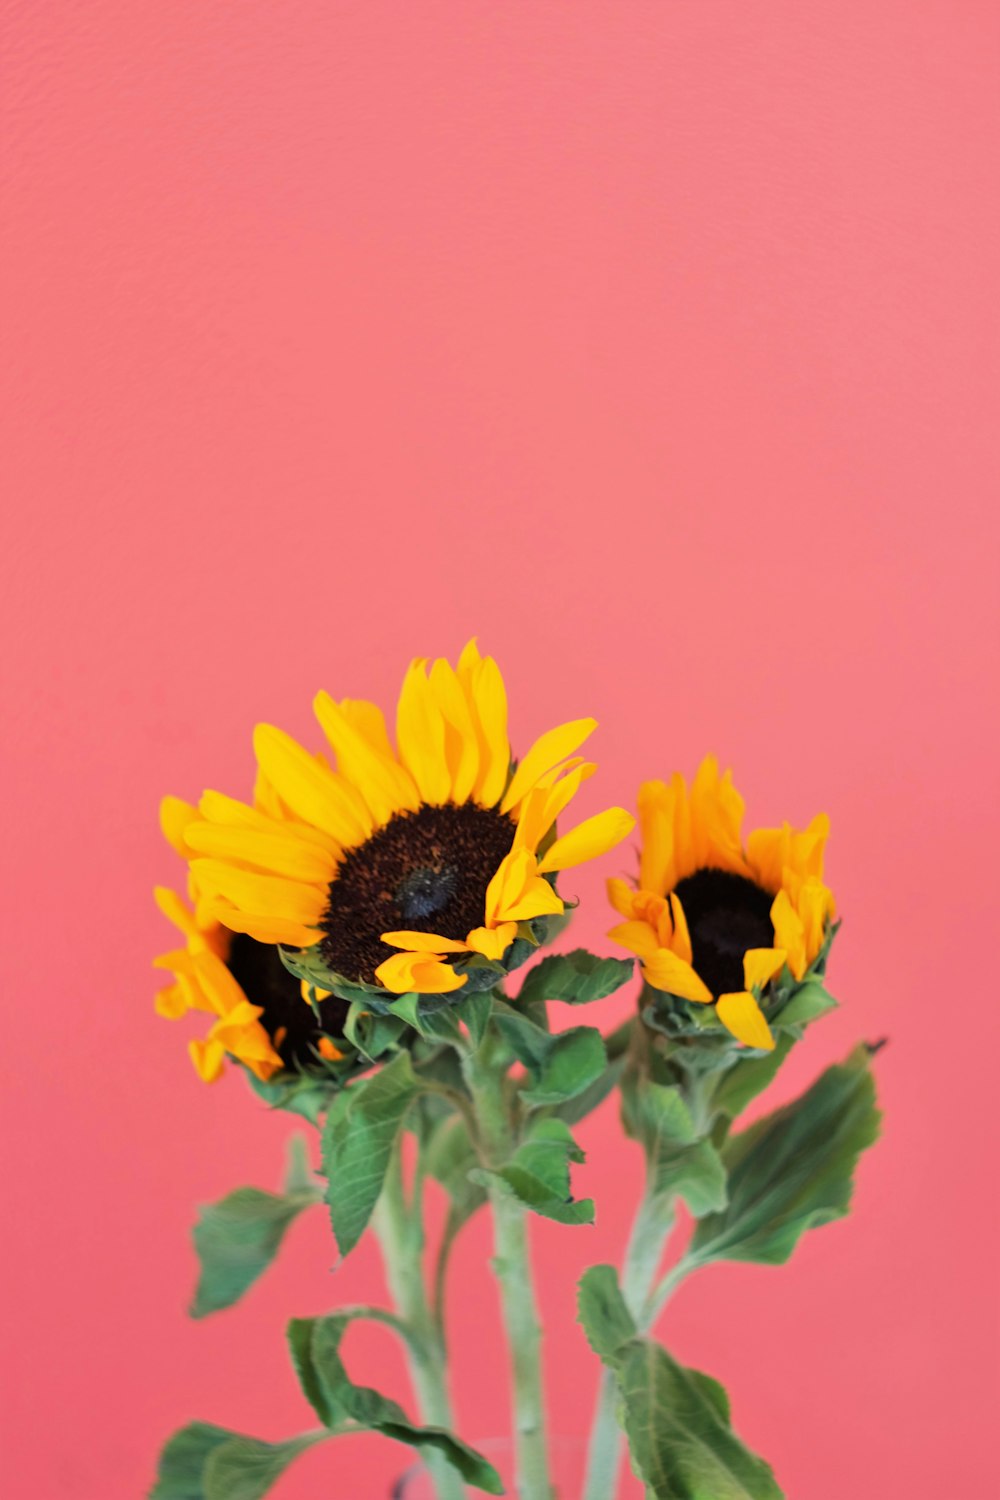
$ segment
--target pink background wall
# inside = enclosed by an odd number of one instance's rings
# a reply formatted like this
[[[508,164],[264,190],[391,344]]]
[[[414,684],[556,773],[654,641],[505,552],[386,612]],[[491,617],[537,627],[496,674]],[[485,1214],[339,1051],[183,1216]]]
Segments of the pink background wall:
[[[284,1317],[382,1293],[376,1254],[366,1245],[333,1280],[323,1216],[296,1226],[278,1268],[237,1310],[200,1325],[186,1320],[193,1207],[243,1181],[275,1184],[290,1123],[265,1113],[235,1079],[209,1090],[194,1080],[179,1032],[153,1016],[150,959],[168,937],[149,889],[175,869],[155,827],[159,793],[247,787],[250,725],[264,717],[305,733],[313,689],[390,699],[410,654],[453,652],[475,630],[509,674],[519,743],[557,719],[592,712],[602,720],[589,811],[714,748],[736,768],[756,820],[833,815],[832,872],[846,919],[831,977],[845,1006],[802,1046],[774,1097],[796,1090],[860,1036],[891,1036],[878,1067],[888,1118],[884,1144],[862,1167],[855,1217],[811,1237],[786,1270],[717,1267],[684,1289],[663,1323],[678,1353],[729,1384],[741,1433],[770,1457],[794,1500],[985,1500],[994,1490],[995,1175],[983,1155],[996,1089],[996,293],[999,10],[984,0],[642,3],[131,3],[4,5],[6,487],[2,564],[5,841],[3,1321],[12,1358],[3,1399],[5,1493],[11,1500],[140,1495],[164,1435],[195,1415],[273,1437],[309,1424],[281,1345]],[[618,1253],[640,1167],[607,1108],[581,1132],[591,1155],[577,1181],[602,1207],[596,1229],[538,1229],[555,1428],[575,1433],[596,1373],[572,1318],[571,1287],[582,1266]],[[464,1433],[495,1428],[503,1388],[483,1349],[497,1332],[480,1223],[461,1247],[454,1317]],[[367,1438],[316,1451],[274,1494],[381,1500],[404,1451]],[[615,862],[579,874],[580,938],[603,941],[602,878]],[[358,1365],[397,1390],[396,1357],[375,1334]]]

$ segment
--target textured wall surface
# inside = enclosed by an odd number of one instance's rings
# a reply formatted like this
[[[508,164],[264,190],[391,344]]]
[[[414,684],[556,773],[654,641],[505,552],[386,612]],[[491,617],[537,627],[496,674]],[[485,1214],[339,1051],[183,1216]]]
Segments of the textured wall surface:
[[[845,920],[831,976],[844,1008],[811,1033],[774,1092],[784,1098],[860,1036],[892,1038],[877,1064],[888,1118],[883,1146],[862,1165],[854,1217],[808,1238],[788,1268],[716,1267],[684,1289],[663,1321],[677,1352],[730,1386],[739,1431],[770,1458],[794,1500],[982,1500],[995,1491],[995,1180],[984,1165],[996,1080],[996,183],[1000,12],[985,0],[644,3],[378,3],[8,3],[3,18],[3,436],[4,980],[4,1487],[11,1500],[101,1500],[144,1493],[161,1438],[193,1415],[274,1437],[309,1423],[281,1345],[284,1317],[383,1294],[376,1252],[366,1245],[336,1275],[321,1214],[295,1227],[277,1269],[236,1310],[199,1325],[187,1320],[193,1207],[244,1181],[275,1184],[290,1124],[256,1104],[234,1076],[211,1090],[194,1080],[181,1032],[153,1016],[150,956],[168,943],[149,888],[175,871],[155,826],[159,793],[248,788],[251,724],[261,717],[306,734],[313,690],[389,699],[410,655],[453,652],[475,631],[508,672],[518,741],[581,712],[601,719],[585,810],[632,797],[640,778],[692,767],[708,747],[734,766],[754,820],[832,814],[831,871]],[[582,1130],[590,1159],[577,1180],[601,1205],[596,1229],[538,1228],[554,1428],[579,1432],[596,1375],[573,1316],[571,1285],[584,1265],[619,1253],[640,1167],[607,1108]],[[464,1434],[487,1435],[503,1411],[484,1223],[461,1245],[452,1313]],[[381,1500],[404,1451],[361,1438],[311,1453],[274,1494]],[[578,875],[581,938],[604,941],[603,878],[624,858]],[[379,1334],[357,1349],[358,1369],[402,1391],[396,1355]]]

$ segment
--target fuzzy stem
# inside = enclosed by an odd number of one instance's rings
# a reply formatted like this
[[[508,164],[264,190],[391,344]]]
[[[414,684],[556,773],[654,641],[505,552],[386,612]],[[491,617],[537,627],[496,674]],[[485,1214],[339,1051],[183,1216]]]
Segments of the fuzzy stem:
[[[389,1289],[396,1306],[411,1335],[407,1350],[409,1371],[423,1420],[429,1425],[453,1430],[453,1417],[446,1379],[446,1357],[442,1332],[429,1307],[422,1266],[424,1235],[422,1211],[422,1176],[418,1166],[411,1202],[407,1203],[402,1170],[401,1154],[398,1145],[393,1153],[375,1217],[375,1228],[381,1247]],[[465,1500],[466,1490],[457,1472],[437,1453],[424,1458],[439,1500]]]
[[[545,1403],[541,1362],[541,1331],[534,1289],[525,1209],[499,1184],[489,1190],[494,1227],[494,1272],[499,1283],[503,1315],[512,1366],[518,1500],[555,1500],[549,1469],[545,1421]],[[482,1149],[488,1164],[500,1164],[510,1155],[514,1141],[504,1091],[504,1073],[497,1065],[490,1066],[488,1042],[478,1056],[466,1059],[466,1076],[474,1101]]]
[[[665,1217],[663,1203],[647,1192],[641,1201],[634,1220],[626,1252],[622,1281],[622,1295],[641,1333],[652,1321],[647,1312],[651,1292],[665,1241],[672,1229],[673,1215]],[[587,1473],[583,1500],[608,1500],[615,1495],[622,1450],[622,1433],[616,1417],[617,1387],[613,1373],[605,1368],[602,1372],[588,1453]]]

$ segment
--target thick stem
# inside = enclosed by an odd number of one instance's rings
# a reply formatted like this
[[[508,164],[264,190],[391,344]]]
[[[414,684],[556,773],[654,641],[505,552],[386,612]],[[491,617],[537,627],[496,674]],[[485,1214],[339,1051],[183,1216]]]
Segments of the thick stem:
[[[443,1336],[428,1303],[422,1264],[424,1237],[422,1213],[422,1179],[418,1168],[411,1203],[407,1203],[402,1172],[401,1155],[398,1146],[392,1157],[375,1218],[375,1226],[382,1251],[387,1280],[394,1303],[412,1335],[407,1348],[410,1375],[424,1423],[453,1430],[453,1417],[446,1379],[446,1359]],[[431,1454],[424,1460],[432,1478],[438,1500],[465,1500],[466,1490],[459,1476],[439,1454]]]
[[[515,1454],[518,1500],[555,1500],[549,1469],[541,1356],[541,1330],[535,1297],[525,1211],[500,1183],[489,1190],[494,1224],[495,1259],[492,1265],[500,1286],[501,1304],[512,1368]],[[504,1094],[504,1073],[482,1056],[466,1060],[466,1074],[475,1105],[481,1145],[488,1163],[499,1165],[509,1156],[514,1141]]]
[[[665,1214],[663,1202],[647,1192],[642,1199],[634,1221],[626,1253],[622,1279],[623,1297],[641,1333],[649,1327],[648,1304],[665,1241],[672,1228],[673,1216]],[[611,1371],[606,1369],[602,1373],[589,1446],[584,1500],[610,1500],[615,1495],[623,1443],[621,1430],[616,1415],[618,1397],[615,1379]]]

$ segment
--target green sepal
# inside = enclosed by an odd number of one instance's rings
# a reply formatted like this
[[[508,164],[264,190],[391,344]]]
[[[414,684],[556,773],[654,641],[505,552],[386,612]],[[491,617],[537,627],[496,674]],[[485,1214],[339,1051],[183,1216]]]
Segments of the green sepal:
[[[660,1344],[639,1336],[620,1290],[614,1267],[595,1266],[583,1274],[578,1291],[579,1318],[591,1346],[614,1375],[620,1400],[620,1418],[628,1439],[632,1465],[651,1500],[783,1500],[770,1466],[744,1446],[732,1429],[728,1399],[722,1387],[709,1376],[679,1364]]]
[[[328,968],[323,959],[320,944],[304,949],[294,949],[278,945],[279,956],[286,969],[295,977],[306,982],[314,988],[325,990],[349,1002],[366,1001],[370,1009],[379,1012],[387,1011],[392,997],[381,985],[371,985],[362,981],[349,979]]]
[[[461,1041],[461,1030],[456,1007],[448,1003],[448,997],[408,993],[397,997],[393,1005],[393,1016],[403,1020],[425,1039],[454,1045]]]
[[[290,1162],[284,1193],[274,1193],[251,1187],[238,1188],[215,1204],[201,1206],[192,1234],[201,1272],[189,1312],[192,1317],[200,1318],[233,1305],[266,1270],[278,1251],[289,1225],[306,1209],[320,1202],[323,1196],[309,1168],[305,1145],[301,1137],[294,1137],[290,1145]]]
[[[404,1017],[395,1015],[387,1008],[373,1010],[365,998],[352,1001],[344,1025],[345,1037],[364,1057],[373,1062],[378,1060],[394,1049],[408,1027]]]
[[[843,1217],[848,1211],[853,1189],[853,1176],[860,1154],[877,1139],[880,1123],[867,1047],[858,1047],[843,1063],[827,1069],[801,1097],[729,1139],[721,1154],[727,1171],[729,1205],[698,1223],[686,1256],[693,1265],[724,1259],[777,1265],[786,1262],[805,1230]]]
[[[149,1494],[149,1500],[260,1500],[298,1456],[312,1445],[332,1435],[328,1432],[304,1434],[278,1443],[264,1442],[208,1423],[194,1422],[181,1429],[168,1440],[161,1453],[156,1480]]]
[[[526,1138],[504,1166],[491,1170],[476,1168],[470,1174],[472,1181],[510,1194],[531,1211],[564,1224],[588,1224],[594,1221],[594,1200],[573,1200],[570,1190],[570,1163],[583,1163],[585,1155],[575,1142],[566,1124],[557,1118],[536,1118],[529,1127]]]
[[[357,1082],[336,1098],[327,1115],[322,1138],[323,1172],[327,1179],[325,1201],[329,1207],[333,1230],[341,1255],[346,1256],[357,1243],[366,1228],[381,1191],[392,1150],[408,1112],[422,1087],[407,1052],[399,1052],[375,1074]]]
[[[356,1316],[368,1316],[367,1311],[349,1311],[313,1319],[293,1319],[288,1328],[289,1345],[302,1388],[321,1421],[328,1426],[348,1424],[357,1428],[373,1431],[426,1452],[439,1453],[466,1482],[490,1494],[503,1494],[503,1483],[493,1466],[482,1455],[442,1428],[419,1426],[410,1421],[402,1407],[372,1388],[356,1385],[350,1380],[339,1350],[347,1327]]]
[[[565,954],[550,955],[542,959],[527,976],[517,998],[518,1005],[544,1000],[556,1000],[571,1004],[587,1004],[607,997],[628,982],[634,971],[634,960],[597,956],[581,948]]]
[[[249,1069],[245,1069],[246,1078],[254,1093],[271,1108],[286,1111],[305,1119],[315,1125],[319,1123],[320,1117],[343,1086],[332,1072],[279,1073],[266,1081],[257,1078]],[[356,1070],[357,1060],[354,1056],[350,1072]]]
[[[646,1156],[646,1191],[650,1197],[663,1199],[668,1204],[675,1197],[681,1197],[696,1218],[723,1208],[726,1202],[726,1172],[719,1154],[710,1140],[701,1134],[678,1087],[656,1083],[641,1074],[629,1073],[622,1088],[622,1120],[627,1133],[641,1144]]]

